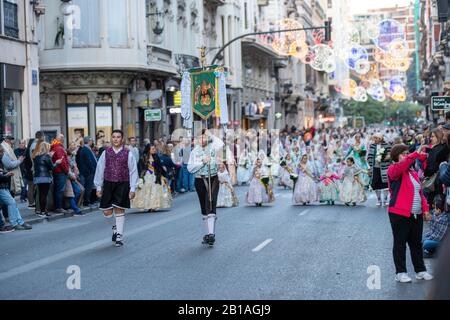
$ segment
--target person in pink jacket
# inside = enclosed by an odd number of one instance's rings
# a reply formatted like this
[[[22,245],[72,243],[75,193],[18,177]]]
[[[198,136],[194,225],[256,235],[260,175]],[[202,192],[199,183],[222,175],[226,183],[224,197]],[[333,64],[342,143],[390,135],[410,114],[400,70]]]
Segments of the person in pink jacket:
[[[415,152],[409,155],[408,146],[402,144],[398,144],[393,146],[390,152],[390,156],[394,163],[390,165],[387,171],[390,196],[388,211],[394,239],[393,248],[393,255],[396,272],[395,280],[399,282],[411,282],[411,278],[408,276],[406,266],[406,243],[409,246],[412,260],[416,274],[416,279],[421,280],[430,280],[433,278],[426,270],[423,258],[422,242],[423,224],[424,217],[429,221],[429,209],[427,201],[424,195],[417,173],[411,168],[417,158],[423,162],[427,156],[424,152],[424,146],[422,146]]]

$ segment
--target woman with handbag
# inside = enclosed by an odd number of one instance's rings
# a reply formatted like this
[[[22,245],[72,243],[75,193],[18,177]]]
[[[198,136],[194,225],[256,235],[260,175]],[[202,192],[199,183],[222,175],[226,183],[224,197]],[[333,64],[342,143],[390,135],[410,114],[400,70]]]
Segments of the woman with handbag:
[[[443,194],[442,184],[438,176],[439,167],[441,163],[447,161],[449,154],[449,149],[446,143],[443,143],[443,133],[441,129],[436,128],[431,131],[430,139],[431,145],[426,152],[428,155],[427,159],[424,165],[424,180],[422,181],[422,185],[429,205],[431,205],[436,194]]]

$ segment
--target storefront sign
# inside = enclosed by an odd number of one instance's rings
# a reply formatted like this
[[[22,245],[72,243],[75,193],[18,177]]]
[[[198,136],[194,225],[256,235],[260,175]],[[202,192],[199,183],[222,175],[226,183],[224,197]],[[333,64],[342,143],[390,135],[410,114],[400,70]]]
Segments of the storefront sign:
[[[319,120],[322,123],[332,123],[336,121],[336,118],[333,116],[327,116],[329,117],[324,117]]]
[[[450,109],[450,96],[435,96],[431,97],[431,109],[434,111]]]
[[[161,121],[161,109],[146,109],[144,112],[144,119],[146,122],[157,121]]]
[[[170,114],[181,114],[181,108],[170,108],[169,111]]]

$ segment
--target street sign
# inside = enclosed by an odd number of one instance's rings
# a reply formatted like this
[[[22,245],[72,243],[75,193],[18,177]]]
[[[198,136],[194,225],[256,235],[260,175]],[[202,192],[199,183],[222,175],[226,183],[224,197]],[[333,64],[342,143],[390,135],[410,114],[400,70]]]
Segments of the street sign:
[[[434,96],[432,97],[431,98],[431,108],[433,111],[444,110],[450,109],[450,96]]]
[[[161,109],[147,109],[145,110],[144,111],[144,119],[146,122],[157,121],[161,121]]]

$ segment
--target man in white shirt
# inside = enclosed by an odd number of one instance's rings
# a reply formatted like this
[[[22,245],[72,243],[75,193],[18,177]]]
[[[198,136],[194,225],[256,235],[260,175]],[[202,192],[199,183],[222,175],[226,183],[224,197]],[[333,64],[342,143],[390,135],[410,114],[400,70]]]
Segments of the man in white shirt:
[[[116,247],[123,246],[123,236],[125,216],[125,209],[130,208],[130,199],[134,199],[139,177],[137,167],[137,162],[131,151],[124,147],[123,142],[123,132],[120,130],[113,130],[111,139],[112,143],[112,147],[107,148],[102,154],[98,161],[94,179],[94,183],[97,190],[97,196],[101,199],[100,208],[106,218],[111,218],[114,212],[115,218],[115,224],[113,221],[113,234],[112,239]]]

